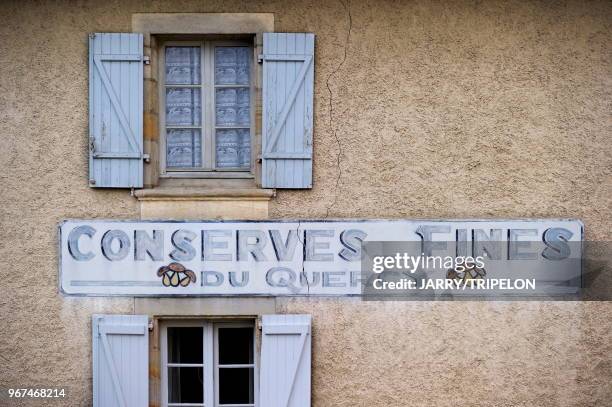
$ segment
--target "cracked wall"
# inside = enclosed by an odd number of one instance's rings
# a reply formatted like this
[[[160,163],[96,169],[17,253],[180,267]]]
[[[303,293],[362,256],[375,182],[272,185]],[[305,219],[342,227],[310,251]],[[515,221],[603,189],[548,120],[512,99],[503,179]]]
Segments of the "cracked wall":
[[[460,218],[577,217],[585,221],[587,239],[609,239],[612,222],[611,64],[612,4],[602,1],[533,2],[327,1],[122,1],[102,1],[55,2],[3,1],[0,5],[1,164],[0,253],[5,262],[0,287],[0,386],[66,386],[71,405],[91,405],[90,317],[92,313],[131,313],[135,304],[132,299],[61,298],[57,293],[56,223],[65,218],[138,218],[138,203],[124,191],[97,191],[87,187],[87,32],[129,31],[132,12],[274,12],[277,30],[316,33],[314,160],[314,188],[310,191],[280,191],[269,207],[272,218]],[[365,303],[347,299],[279,299],[279,310],[313,314],[313,406],[489,406],[493,405],[604,406],[612,397],[611,305],[607,303]]]

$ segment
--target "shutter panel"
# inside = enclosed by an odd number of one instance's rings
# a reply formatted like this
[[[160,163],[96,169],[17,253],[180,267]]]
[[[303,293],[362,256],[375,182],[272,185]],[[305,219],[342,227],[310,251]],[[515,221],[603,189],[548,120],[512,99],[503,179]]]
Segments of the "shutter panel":
[[[135,33],[96,33],[90,35],[89,44],[89,181],[90,187],[137,188],[143,187],[143,34]]]
[[[266,188],[282,188],[305,189],[312,188],[313,100],[314,68],[314,34],[296,33],[263,33],[263,123],[262,146],[262,186]]]
[[[310,407],[311,403],[311,315],[263,315],[262,321],[261,369],[260,374],[260,405],[268,407]]]
[[[92,341],[93,355],[93,389],[94,407],[148,407],[148,355],[149,351],[148,342],[148,319],[146,315],[94,315],[92,322],[93,337]]]

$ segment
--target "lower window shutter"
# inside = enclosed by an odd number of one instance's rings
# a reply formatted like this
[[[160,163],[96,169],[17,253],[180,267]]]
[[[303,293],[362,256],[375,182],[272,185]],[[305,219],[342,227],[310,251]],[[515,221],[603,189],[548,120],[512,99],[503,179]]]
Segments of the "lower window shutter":
[[[94,315],[92,320],[93,378],[93,407],[148,407],[149,377],[148,369],[149,365],[148,356],[149,352],[148,341],[148,317],[144,315]]]
[[[143,182],[143,35],[139,33],[90,33],[89,44],[89,186],[94,187],[123,188],[142,188]]]
[[[263,315],[262,321],[261,367],[260,374],[260,405],[268,407],[310,407],[311,403],[311,315]]]
[[[312,188],[313,122],[314,51],[314,34],[302,33],[264,33],[263,38],[263,106],[262,147],[262,187],[269,188],[307,189]]]

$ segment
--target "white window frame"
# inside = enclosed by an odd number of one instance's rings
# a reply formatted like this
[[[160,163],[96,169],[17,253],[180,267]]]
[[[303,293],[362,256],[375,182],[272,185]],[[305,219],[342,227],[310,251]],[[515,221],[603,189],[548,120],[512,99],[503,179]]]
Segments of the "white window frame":
[[[256,82],[256,66],[255,49],[253,41],[243,40],[225,40],[207,39],[205,35],[202,40],[194,41],[180,41],[174,40],[161,42],[159,50],[159,123],[160,145],[159,151],[160,177],[165,178],[254,178],[255,174],[256,144],[255,134]],[[215,131],[216,127],[215,118],[215,101],[216,89],[220,87],[240,87],[240,85],[214,85],[214,50],[215,46],[244,46],[250,49],[249,79],[250,111],[250,122],[249,129],[251,144],[250,168],[215,168]],[[193,87],[201,89],[201,126],[202,168],[169,169],[166,165],[167,148],[166,143],[166,112],[165,99],[167,87]],[[169,46],[200,46],[200,53],[201,81],[200,85],[165,85],[165,49]]]
[[[215,407],[258,407],[258,383],[259,379],[257,361],[256,334],[255,330],[256,325],[254,320],[244,319],[228,321],[220,320],[190,319],[188,320],[171,320],[162,322],[160,335],[161,365],[161,406],[166,407],[182,407],[186,406]],[[219,404],[219,394],[218,387],[219,381],[218,346],[218,327],[240,328],[245,327],[253,328],[253,363],[242,365],[230,365],[234,367],[253,367],[254,404]],[[182,367],[180,366],[203,367],[204,403],[168,403],[168,397],[169,392],[168,385],[168,367]],[[203,327],[203,364],[190,364],[168,363],[168,328],[176,327]]]

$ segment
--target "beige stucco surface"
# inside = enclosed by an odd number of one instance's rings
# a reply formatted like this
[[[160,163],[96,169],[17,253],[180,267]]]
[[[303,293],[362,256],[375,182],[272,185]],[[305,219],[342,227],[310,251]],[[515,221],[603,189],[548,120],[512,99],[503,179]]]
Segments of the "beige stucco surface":
[[[337,1],[106,1],[52,2],[4,1],[0,2],[0,256],[4,264],[0,271],[0,388],[29,386],[66,387],[69,400],[54,405],[89,405],[91,401],[91,313],[132,313],[134,299],[65,298],[57,293],[57,223],[64,218],[139,218],[139,202],[127,192],[92,190],[87,183],[87,32],[131,31],[131,13],[158,12],[273,12],[277,31],[313,32],[317,35],[314,148],[314,188],[310,191],[279,191],[269,204],[271,218],[349,217],[353,218],[574,217],[584,220],[587,239],[610,239],[612,200],[612,4],[608,2],[508,2],[350,1],[350,10]],[[282,312],[304,312],[313,314],[313,406],[607,406],[612,398],[612,303],[366,303],[349,299],[293,299],[276,302]],[[44,405],[27,399],[22,405]]]

